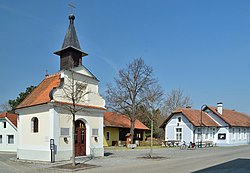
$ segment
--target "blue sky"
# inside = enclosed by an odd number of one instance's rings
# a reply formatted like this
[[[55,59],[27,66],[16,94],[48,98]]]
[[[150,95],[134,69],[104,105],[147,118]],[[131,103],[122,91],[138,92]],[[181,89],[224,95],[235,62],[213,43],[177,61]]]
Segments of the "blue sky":
[[[182,89],[192,100],[194,108],[199,109],[204,104],[215,106],[217,102],[223,102],[225,107],[250,114],[250,1],[246,0],[231,1],[227,0],[148,0],[93,0],[27,1],[11,0],[13,1],[0,1],[0,14],[1,18],[0,37],[0,54],[1,62],[0,75],[0,103],[16,98],[20,92],[25,90],[29,85],[38,85],[44,78],[47,69],[50,74],[59,71],[59,57],[52,53],[60,49],[69,24],[68,15],[70,11],[68,4],[72,1],[76,7],[73,11],[76,17],[75,25],[82,50],[90,55],[83,58],[83,63],[100,81],[99,90],[102,95],[106,88],[106,84],[112,82],[118,71],[136,58],[142,57],[148,65],[152,66],[154,70],[154,75],[159,81],[166,93],[173,89]]]

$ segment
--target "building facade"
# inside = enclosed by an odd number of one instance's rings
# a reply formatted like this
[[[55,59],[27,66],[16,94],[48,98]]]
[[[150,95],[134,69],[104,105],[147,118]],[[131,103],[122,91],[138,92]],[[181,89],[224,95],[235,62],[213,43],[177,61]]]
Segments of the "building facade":
[[[190,108],[182,108],[178,109],[171,114],[164,122],[161,126],[165,131],[165,140],[176,140],[188,142],[210,142],[219,146],[226,146],[245,145],[250,143],[250,118],[248,115],[232,110],[224,109],[222,103],[218,103],[217,107],[208,106],[204,107],[203,111],[199,110],[195,110]]]
[[[16,111],[19,115],[18,122],[18,130],[19,140],[17,148],[17,158],[20,159],[46,161],[51,161],[52,157],[55,161],[70,160],[73,152],[72,147],[75,147],[75,156],[80,156],[91,155],[96,157],[104,155],[103,142],[103,113],[106,109],[104,99],[99,95],[98,88],[98,80],[87,68],[82,65],[82,58],[88,54],[81,50],[74,25],[75,16],[70,14],[69,18],[70,22],[61,50],[55,52],[55,54],[60,56],[60,70],[57,74],[46,75],[46,77],[28,97],[18,106]],[[73,128],[73,117],[75,117],[75,128]],[[72,133],[76,139],[72,142]]]
[[[0,113],[0,151],[16,152],[18,138],[17,131],[17,115],[15,114],[4,112],[5,113]]]
[[[119,114],[112,112],[105,112],[104,115],[104,145],[105,147],[110,146],[124,146],[126,143],[126,135],[130,133],[131,122],[129,117],[125,115]],[[141,122],[137,119],[135,122],[134,138],[133,140],[139,145],[141,141],[145,141],[145,132],[149,130],[151,130]]]

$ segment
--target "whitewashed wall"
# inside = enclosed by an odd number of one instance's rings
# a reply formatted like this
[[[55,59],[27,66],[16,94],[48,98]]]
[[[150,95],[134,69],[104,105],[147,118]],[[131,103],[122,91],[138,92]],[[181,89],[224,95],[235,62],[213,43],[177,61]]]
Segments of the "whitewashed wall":
[[[211,118],[221,126],[219,127],[203,127],[202,130],[202,141],[212,141],[218,146],[224,146],[243,145],[250,144],[250,127],[231,127],[215,114],[209,110],[205,110]],[[189,141],[197,142],[201,140],[199,136],[198,127],[193,127],[193,126],[185,117],[182,113],[178,113],[180,114],[175,114],[167,123],[165,127],[165,140],[177,139],[176,138],[176,128],[182,128],[182,141],[191,142]],[[220,139],[217,137],[221,134],[225,134],[226,135],[226,139]],[[182,122],[178,124],[178,117],[181,117]],[[233,128],[234,130],[234,136],[233,133]]]
[[[20,109],[18,110],[19,116],[18,127],[19,125],[19,142],[17,150],[17,157],[20,159],[50,161],[51,157],[50,150],[50,139],[54,139],[55,145],[55,161],[66,160],[70,160],[72,153],[72,144],[71,140],[72,128],[72,117],[70,113],[64,110],[58,105],[53,102],[47,104]],[[81,66],[73,69],[75,72],[73,73],[67,70],[61,71],[61,78],[64,78],[64,85],[63,85],[56,89],[52,93],[54,101],[69,102],[64,95],[63,87],[69,84],[69,78],[72,78],[72,74],[75,81],[87,83],[86,91],[90,92],[79,104],[97,107],[104,108],[105,102],[98,92],[98,82],[90,72],[85,67]],[[86,138],[86,155],[102,156],[104,155],[103,142],[103,114],[104,110],[90,108],[86,108],[81,112],[77,112],[76,119],[85,122],[87,131]],[[39,133],[33,133],[31,127],[31,120],[33,117],[37,117],[39,121]],[[60,135],[60,128],[69,128],[69,135],[66,135],[68,142],[64,141],[65,136]],[[99,131],[97,138],[97,141],[91,133],[93,128]]]
[[[0,119],[0,135],[2,135],[2,143],[0,143],[0,151],[5,151],[16,152],[17,148],[17,144],[18,140],[17,130],[15,126],[14,125],[11,121],[5,118],[6,119]],[[12,144],[8,144],[8,135],[14,135],[14,143]],[[4,128],[4,122],[6,122],[6,128]]]
[[[19,115],[18,122],[18,132],[19,140],[17,150],[17,158],[19,159],[36,160],[46,161],[50,161],[50,129],[51,131],[50,116],[49,111],[50,107],[46,104],[45,105],[35,106],[18,110]],[[38,133],[33,133],[32,130],[32,125],[31,120],[34,116],[38,118],[39,129],[38,127]]]
[[[181,141],[185,141],[188,142],[193,141],[193,126],[187,119],[187,118],[180,113],[178,114],[176,114],[170,119],[165,127],[165,140],[176,140],[176,128],[182,128],[182,137]],[[181,121],[178,127],[178,117],[181,117]]]

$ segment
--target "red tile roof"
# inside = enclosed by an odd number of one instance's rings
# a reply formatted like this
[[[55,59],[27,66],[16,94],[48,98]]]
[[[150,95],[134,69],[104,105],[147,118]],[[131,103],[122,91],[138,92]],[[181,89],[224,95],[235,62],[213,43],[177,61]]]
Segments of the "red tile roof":
[[[180,108],[175,111],[169,116],[167,118],[162,124],[160,127],[162,128],[166,126],[164,125],[175,115],[179,113],[181,113],[195,126],[200,126],[201,111],[200,110],[196,110],[188,108]],[[203,126],[215,127],[219,127],[219,123],[218,125],[206,112],[202,112],[202,122]]]
[[[17,114],[8,113],[6,112],[2,112],[4,113],[0,113],[0,118],[8,118],[15,126],[16,128],[17,126]]]
[[[246,127],[250,127],[250,116],[247,115],[243,113],[238,112],[233,110],[225,109],[223,107],[222,114],[218,113],[216,107],[208,106],[206,107],[219,117],[223,120],[228,124],[231,126]]]
[[[104,115],[104,126],[112,127],[129,128],[130,128],[131,123],[130,122],[130,118],[128,116],[124,115],[111,112],[105,112]],[[138,120],[136,120],[135,123],[135,129],[148,130],[150,129],[143,124],[143,123]]]
[[[50,93],[52,89],[59,86],[60,84],[60,74],[56,74],[48,76],[32,91],[17,107],[17,109],[27,107],[38,105],[42,104],[47,103],[51,100],[49,96]]]

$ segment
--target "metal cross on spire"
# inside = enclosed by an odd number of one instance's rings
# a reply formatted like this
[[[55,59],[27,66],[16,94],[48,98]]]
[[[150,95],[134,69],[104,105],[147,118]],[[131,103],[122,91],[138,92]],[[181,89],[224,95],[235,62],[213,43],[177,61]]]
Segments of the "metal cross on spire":
[[[75,7],[73,3],[71,2],[72,3],[68,4],[70,8],[71,14],[73,14],[73,10]]]

